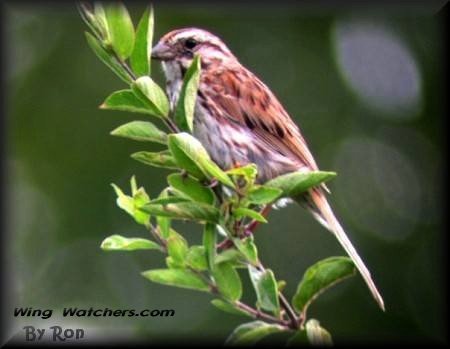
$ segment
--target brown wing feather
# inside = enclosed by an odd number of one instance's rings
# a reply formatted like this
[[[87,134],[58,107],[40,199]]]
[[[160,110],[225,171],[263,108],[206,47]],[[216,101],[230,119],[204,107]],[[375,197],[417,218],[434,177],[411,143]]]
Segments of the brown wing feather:
[[[238,70],[226,70],[218,71],[214,74],[207,74],[207,81],[202,81],[211,93],[212,99],[221,111],[226,111],[223,115],[232,121],[250,129],[269,147],[285,156],[298,162],[300,167],[305,166],[312,170],[318,170],[317,165],[305,142],[297,126],[289,116],[273,93],[253,74],[241,66]],[[247,76],[239,76],[244,72]]]

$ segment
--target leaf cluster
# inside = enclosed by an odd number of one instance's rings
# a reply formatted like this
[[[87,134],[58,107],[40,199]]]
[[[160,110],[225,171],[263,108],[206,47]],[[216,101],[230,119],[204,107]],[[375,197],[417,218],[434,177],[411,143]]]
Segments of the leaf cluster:
[[[100,109],[141,113],[145,119],[126,123],[113,130],[111,135],[145,143],[156,143],[162,148],[157,152],[143,150],[130,155],[144,165],[170,170],[166,187],[158,190],[159,194],[151,198],[144,187],[138,185],[134,175],[130,182],[130,193],[126,194],[118,185],[112,183],[117,199],[117,205],[150,234],[146,237],[127,237],[115,234],[106,238],[101,245],[102,250],[114,251],[154,250],[165,255],[166,268],[143,271],[141,275],[153,282],[209,293],[213,296],[212,304],[220,310],[254,319],[235,329],[227,340],[227,344],[251,344],[274,332],[292,332],[290,343],[305,342],[316,344],[332,343],[330,335],[313,319],[307,321],[307,308],[326,289],[355,272],[354,264],[346,257],[333,257],[320,261],[307,269],[290,303],[282,293],[285,282],[276,278],[272,270],[264,267],[259,258],[253,235],[254,228],[259,224],[267,223],[266,209],[280,198],[297,195],[334,177],[334,172],[311,172],[286,174],[263,184],[257,183],[258,167],[252,164],[224,171],[214,162],[200,142],[192,136],[196,97],[201,72],[200,59],[197,55],[186,73],[178,102],[171,107],[165,92],[150,76],[154,17],[152,8],[146,9],[135,29],[127,9],[121,3],[93,4],[81,3],[79,12],[91,31],[86,33],[87,42],[94,52],[129,88],[111,93],[101,105]],[[173,220],[188,220],[199,224],[203,243],[192,246],[172,225]],[[244,304],[241,300],[244,291],[242,279],[245,270],[248,274],[255,296],[255,305]],[[152,118],[162,120],[168,130],[162,130],[154,124]]]

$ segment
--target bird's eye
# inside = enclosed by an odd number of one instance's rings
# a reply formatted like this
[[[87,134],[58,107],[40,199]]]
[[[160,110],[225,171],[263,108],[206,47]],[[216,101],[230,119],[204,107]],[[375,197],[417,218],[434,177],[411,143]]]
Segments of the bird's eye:
[[[191,49],[192,49],[196,46],[198,42],[194,39],[192,38],[188,38],[185,42],[185,44],[184,42],[186,48]]]

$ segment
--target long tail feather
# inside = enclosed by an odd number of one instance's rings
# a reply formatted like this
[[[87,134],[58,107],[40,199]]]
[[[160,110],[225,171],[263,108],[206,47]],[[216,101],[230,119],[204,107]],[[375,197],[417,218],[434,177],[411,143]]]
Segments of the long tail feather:
[[[311,190],[309,195],[306,200],[306,203],[304,199],[300,201],[303,204],[307,204],[308,208],[322,225],[335,235],[337,239],[350,257],[359,271],[380,308],[384,311],[385,310],[384,301],[375,284],[368,269],[367,268],[335,216],[328,202],[322,189],[318,188],[317,189]],[[315,207],[310,206],[308,200],[311,200]]]

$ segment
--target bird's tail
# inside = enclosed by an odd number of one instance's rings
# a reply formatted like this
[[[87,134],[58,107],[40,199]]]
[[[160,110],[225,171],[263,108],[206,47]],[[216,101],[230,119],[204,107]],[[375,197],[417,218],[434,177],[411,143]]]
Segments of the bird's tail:
[[[383,311],[385,310],[383,299],[373,281],[370,273],[340,224],[334,214],[328,202],[322,189],[320,188],[315,188],[310,191],[310,195],[305,196],[300,200],[296,200],[301,204],[306,205],[309,210],[322,225],[335,235],[337,239],[350,257],[362,276],[373,296]]]

